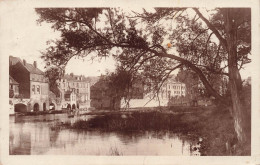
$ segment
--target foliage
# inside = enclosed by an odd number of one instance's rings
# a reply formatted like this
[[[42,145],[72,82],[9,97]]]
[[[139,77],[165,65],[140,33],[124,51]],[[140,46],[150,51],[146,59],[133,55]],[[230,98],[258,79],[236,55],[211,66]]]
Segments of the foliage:
[[[45,76],[48,78],[49,82],[50,91],[51,91],[58,97],[60,96],[60,92],[58,87],[59,85],[57,81],[57,80],[61,78],[61,77],[64,73],[62,69],[58,67],[48,67],[46,71],[45,72]]]
[[[126,12],[119,8],[52,8],[36,9],[40,17],[39,22],[45,21],[53,24],[52,28],[61,31],[61,39],[50,42],[50,46],[43,56],[45,60],[53,65],[64,67],[73,56],[77,56],[84,57],[91,53],[101,57],[112,55],[118,60],[123,68],[135,73],[141,73],[149,79],[150,84],[156,91],[160,86],[176,68],[183,67],[192,69],[202,80],[202,82],[210,95],[220,98],[215,89],[210,87],[210,83],[219,78],[211,75],[214,74],[227,75],[226,70],[228,57],[226,49],[223,43],[219,42],[214,31],[199,19],[201,14],[197,9],[173,8],[157,8],[152,12],[147,12],[144,8],[143,13],[132,13]],[[237,32],[243,31],[245,35],[238,33],[238,39],[237,46],[239,49],[237,63],[241,64],[241,68],[244,63],[249,62],[248,55],[250,51],[250,14],[249,9],[238,9],[235,11],[244,13],[243,17],[237,17],[235,18],[238,23]],[[209,12],[210,16],[209,23],[217,29],[219,34],[225,38],[226,34],[224,26],[223,9],[217,9]],[[167,42],[173,43],[173,48],[166,47]],[[175,50],[179,55],[170,54],[167,52],[172,52]],[[188,12],[193,14],[187,14]]]
[[[135,89],[138,88],[138,89],[142,89],[142,81],[141,83],[140,75],[133,75],[129,72],[125,70],[122,68],[117,68],[115,72],[111,72],[111,73],[107,72],[106,75],[101,76],[101,77],[97,83],[91,88],[96,91],[91,94],[93,99],[110,100],[111,108],[111,109],[115,109],[117,107],[114,105],[122,99],[125,99],[125,101],[129,101],[132,98],[139,94],[143,94],[142,90],[138,93],[137,93]]]
[[[115,72],[109,73],[108,72],[106,78],[108,85],[109,89],[111,90],[110,95],[110,97],[116,97],[118,98],[127,97],[127,91],[128,93],[130,86],[131,88],[132,75],[128,72],[124,70],[118,68]]]
[[[99,57],[113,56],[116,60],[120,62],[122,68],[134,74],[139,73],[143,75],[146,81],[146,84],[150,84],[150,90],[158,91],[163,83],[175,69],[179,68],[190,69],[199,77],[208,94],[214,97],[225,105],[232,106],[231,114],[234,118],[235,127],[240,142],[246,139],[243,133],[244,128],[243,124],[249,122],[243,116],[243,109],[241,102],[240,94],[242,89],[242,81],[239,71],[245,63],[251,62],[249,57],[251,50],[251,13],[250,8],[219,8],[211,10],[192,8],[156,8],[152,11],[132,12],[128,12],[118,8],[46,8],[36,10],[40,17],[38,23],[45,21],[52,24],[52,28],[61,32],[61,39],[50,42],[50,46],[42,56],[45,61],[57,66],[64,68],[69,60],[75,56],[84,57],[90,54]],[[228,76],[228,80],[231,99],[231,102],[226,100],[221,94],[217,88],[219,84],[214,85],[217,79],[221,78],[223,75]],[[172,47],[166,47],[169,42]]]
[[[190,100],[197,99],[199,98],[197,97],[205,97],[209,98],[211,95],[206,89],[203,85],[199,78],[197,74],[193,71],[189,69],[185,69],[181,68],[178,73],[176,77],[176,80],[181,82],[185,84],[186,86],[186,95]],[[227,85],[228,85],[226,80],[228,76],[222,75],[211,74],[209,83],[215,90],[219,92],[221,96],[225,96],[227,93]]]

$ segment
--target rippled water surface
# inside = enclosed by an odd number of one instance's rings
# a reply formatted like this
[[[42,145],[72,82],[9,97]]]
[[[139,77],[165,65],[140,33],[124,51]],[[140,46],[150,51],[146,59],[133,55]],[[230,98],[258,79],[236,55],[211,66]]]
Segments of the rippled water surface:
[[[169,155],[178,156],[183,155],[187,156],[192,155],[199,155],[198,151],[193,149],[198,145],[193,143],[181,136],[168,132],[152,132],[148,131],[142,132],[111,132],[89,131],[66,129],[52,129],[54,125],[63,122],[74,122],[79,119],[88,120],[91,116],[84,116],[72,118],[68,118],[66,114],[48,114],[50,115],[30,116],[10,116],[10,132],[9,151],[11,155]]]

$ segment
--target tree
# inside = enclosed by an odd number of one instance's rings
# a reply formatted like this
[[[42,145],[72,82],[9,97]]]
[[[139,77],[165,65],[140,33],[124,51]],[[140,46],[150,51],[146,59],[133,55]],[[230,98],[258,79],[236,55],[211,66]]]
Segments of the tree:
[[[58,81],[64,73],[64,69],[63,71],[61,68],[53,66],[50,67],[47,67],[47,70],[45,72],[45,77],[47,77],[49,81],[49,85],[50,91],[51,91],[58,97],[60,97],[60,91],[58,86],[59,86],[57,79]]]
[[[122,69],[118,68],[117,68],[115,72],[109,73],[108,72],[106,78],[108,89],[109,87],[109,95],[112,100],[112,106],[114,110],[116,101],[120,101],[123,97],[126,101],[128,99],[129,91],[132,85],[132,75],[128,72]]]
[[[251,50],[251,11],[247,8],[220,8],[212,10],[206,10],[208,15],[202,14],[201,9],[193,8],[155,8],[154,11],[149,12],[144,9],[142,13],[132,12],[126,12],[118,8],[65,8],[59,9],[50,8],[46,9],[35,9],[40,17],[38,21],[41,22],[45,21],[53,24],[52,28],[61,32],[61,39],[54,41],[43,55],[43,57],[46,61],[63,68],[71,58],[75,56],[85,57],[91,53],[101,57],[113,56],[121,63],[124,68],[133,73],[141,73],[150,80],[157,90],[172,72],[174,70],[180,67],[188,68],[198,75],[208,93],[227,106],[230,106],[230,112],[234,119],[234,125],[237,135],[238,140],[242,145],[246,140],[245,128],[249,119],[245,118],[240,95],[242,87],[242,81],[239,71],[245,63],[251,62],[248,56]],[[210,82],[210,76],[213,74],[226,75],[228,79],[232,103],[227,102],[225,98],[214,89]],[[172,45],[175,47],[170,48],[165,45]]]
[[[180,69],[175,79],[185,84],[186,86],[186,94],[190,101],[194,99],[198,99],[200,97],[204,97],[208,98],[211,96],[204,87],[201,82],[198,76],[192,70],[180,68]],[[227,75],[211,74],[208,76],[208,79],[210,84],[214,89],[214,90],[218,91],[221,96],[224,98],[227,92],[227,85],[225,79],[226,81]]]
[[[186,86],[186,95],[188,99],[189,97],[189,101],[191,101],[198,98],[200,89],[199,90],[199,85],[201,84],[199,80],[199,77],[193,72],[189,70],[185,70],[181,68],[178,73],[176,77],[176,80],[181,82],[185,84]]]

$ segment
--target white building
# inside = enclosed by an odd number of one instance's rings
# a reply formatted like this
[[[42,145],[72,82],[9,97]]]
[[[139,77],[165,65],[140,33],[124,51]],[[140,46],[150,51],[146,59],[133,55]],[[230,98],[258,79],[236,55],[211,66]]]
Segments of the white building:
[[[79,76],[71,74],[70,75],[66,74],[58,83],[59,84],[59,88],[61,92],[61,100],[62,108],[70,108],[68,107],[74,108],[75,105],[76,107],[77,108],[89,108],[90,106],[90,84],[86,77],[82,76]]]
[[[145,94],[143,98],[137,99],[138,98],[132,99],[127,103],[123,98],[121,101],[121,108],[127,107],[131,108],[142,107],[152,107],[163,106],[167,106],[170,99],[174,97],[178,97],[185,96],[186,94],[186,86],[184,83],[178,82],[172,79],[170,79],[163,84],[158,94],[158,96],[155,96],[155,94],[151,92],[147,94]]]

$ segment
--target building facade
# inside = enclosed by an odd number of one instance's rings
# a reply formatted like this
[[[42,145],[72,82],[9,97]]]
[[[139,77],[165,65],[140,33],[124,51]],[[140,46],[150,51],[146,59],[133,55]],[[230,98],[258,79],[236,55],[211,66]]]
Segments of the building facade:
[[[60,79],[58,83],[59,85],[60,94],[61,100],[61,108],[72,109],[80,108],[81,109],[85,109],[90,107],[90,85],[89,81],[86,77],[82,76],[75,75],[71,74],[70,75],[66,74],[65,76]]]
[[[144,92],[146,87],[145,85],[142,86],[138,85],[139,87],[138,91],[140,97],[135,97],[128,100],[121,99],[121,108],[127,108],[146,107],[151,107],[164,106],[168,106],[169,102],[172,98],[176,98],[185,97],[186,93],[186,85],[183,83],[174,80],[174,79],[170,79],[164,83],[161,87],[157,95],[153,92],[143,93],[144,94],[140,95],[140,91]],[[140,89],[140,87],[144,88],[145,89]]]
[[[9,61],[9,69],[10,75],[18,84],[19,82],[19,98],[17,98],[21,101],[16,101],[14,108],[16,112],[22,112],[27,111],[25,112],[36,111],[44,111],[49,110],[49,88],[48,79],[44,77],[44,72],[37,68],[37,63],[35,62],[32,64],[27,63],[24,59],[22,62],[19,58],[10,56]]]
[[[160,98],[163,99],[168,98],[166,99],[171,99],[173,97],[178,97],[185,96],[186,94],[186,85],[183,83],[172,80],[170,80],[166,82],[162,87],[159,93]]]
[[[9,114],[11,114],[11,115],[15,113],[14,108],[14,103],[15,99],[19,97],[19,83],[17,82],[9,75]]]
[[[17,97],[16,98],[19,96],[19,83],[17,82],[9,75],[9,98]]]

